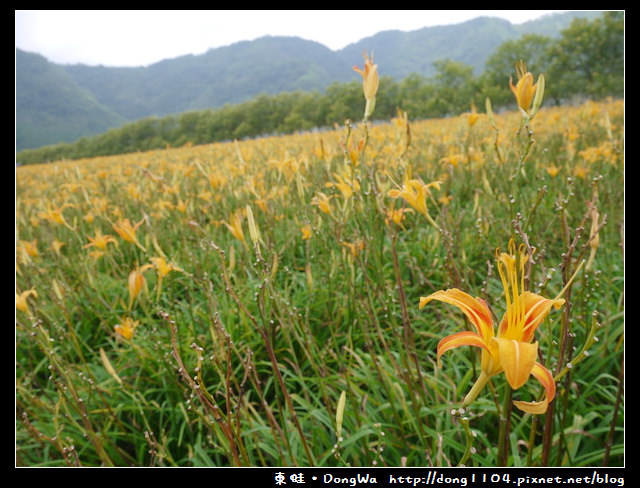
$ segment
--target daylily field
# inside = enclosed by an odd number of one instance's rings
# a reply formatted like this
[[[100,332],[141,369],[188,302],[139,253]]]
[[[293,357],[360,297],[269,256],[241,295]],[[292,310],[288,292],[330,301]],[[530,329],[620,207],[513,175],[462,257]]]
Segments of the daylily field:
[[[494,114],[486,107],[444,119],[416,121],[402,112],[385,124],[354,121],[332,130],[29,166],[16,168],[16,465],[27,466],[615,466],[624,465],[624,102],[610,100],[565,107],[542,106],[532,119],[517,110]]]

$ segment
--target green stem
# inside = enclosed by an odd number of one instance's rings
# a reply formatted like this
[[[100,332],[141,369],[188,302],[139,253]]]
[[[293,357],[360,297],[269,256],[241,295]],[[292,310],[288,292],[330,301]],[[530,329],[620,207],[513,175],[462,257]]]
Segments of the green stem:
[[[510,420],[512,404],[512,389],[507,387],[504,395],[503,406],[500,412],[498,447],[498,466],[506,466],[508,457],[508,440],[510,428]]]
[[[538,424],[539,417],[536,415],[532,416],[532,421],[529,439],[528,445],[527,456],[527,465],[528,467],[532,466],[532,462],[533,452],[535,441],[536,432]]]
[[[490,377],[483,371],[482,371],[474,384],[463,400],[461,407],[465,407],[472,403],[475,399],[479,393],[486,384]]]
[[[458,467],[465,466],[465,464],[473,452],[474,452],[473,447],[473,440],[474,436],[469,427],[469,419],[465,417],[460,419],[465,431],[466,441],[466,446],[465,451],[463,455],[458,464]]]

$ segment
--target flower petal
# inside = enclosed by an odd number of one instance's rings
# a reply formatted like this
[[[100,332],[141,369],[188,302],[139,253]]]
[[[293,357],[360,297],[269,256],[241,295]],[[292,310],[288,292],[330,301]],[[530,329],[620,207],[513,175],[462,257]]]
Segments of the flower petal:
[[[439,359],[444,352],[457,347],[467,345],[481,347],[486,349],[487,347],[482,338],[476,333],[469,331],[463,331],[443,338],[439,343],[437,347],[437,358]]]
[[[427,303],[434,299],[457,306],[466,316],[474,326],[478,334],[486,344],[492,336],[493,338],[493,322],[489,308],[485,301],[480,298],[474,298],[468,294],[456,288],[452,289],[442,290],[436,292],[426,297],[420,297],[419,308],[423,308]]]
[[[503,368],[508,382],[512,389],[516,390],[522,386],[527,380],[533,369],[537,355],[538,343],[533,344],[505,338],[496,338],[500,362]]]
[[[558,309],[565,303],[565,299],[548,299],[529,291],[521,293],[517,299],[523,308],[524,314],[520,327],[509,327],[510,322],[508,312],[506,312],[500,324],[498,332],[498,336],[514,339],[525,342],[530,342],[533,337],[535,331],[547,316],[553,306]]]
[[[524,292],[522,295],[525,305],[525,324],[523,328],[523,335],[522,340],[526,342],[530,341],[535,331],[549,313],[552,307],[555,307],[557,311],[565,303],[565,299],[547,299],[545,298],[530,292]]]
[[[550,371],[539,363],[535,363],[532,369],[531,373],[538,379],[545,389],[545,400],[538,402],[534,402],[514,401],[513,404],[522,411],[533,414],[542,414],[546,412],[548,405],[553,399],[555,395],[556,386],[552,375]]]

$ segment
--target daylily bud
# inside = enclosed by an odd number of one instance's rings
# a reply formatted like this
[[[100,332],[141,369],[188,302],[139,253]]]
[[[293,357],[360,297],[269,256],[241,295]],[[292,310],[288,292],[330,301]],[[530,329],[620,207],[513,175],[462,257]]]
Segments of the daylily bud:
[[[252,210],[250,205],[246,205],[246,211],[249,230],[249,233],[254,246],[257,245],[260,239],[259,234],[258,228],[255,222],[253,215]]]
[[[344,411],[346,403],[346,391],[342,391],[339,399],[336,411],[336,434],[339,440],[341,436],[342,432],[342,428]]]
[[[589,243],[590,249],[590,255],[586,267],[587,271],[592,268],[595,257],[596,252],[599,246],[600,241],[598,228],[600,224],[599,219],[599,213],[596,207],[594,205],[591,210],[591,215],[592,223],[590,231],[590,239]]]
[[[129,274],[128,281],[128,287],[130,300],[129,303],[129,309],[144,286],[146,285],[146,281],[143,274],[148,268],[154,267],[150,264],[148,264],[134,270]]]
[[[103,348],[99,348],[99,351],[102,362],[105,369],[119,384],[123,383],[121,378],[120,378],[115,370],[112,365],[106,353]]]

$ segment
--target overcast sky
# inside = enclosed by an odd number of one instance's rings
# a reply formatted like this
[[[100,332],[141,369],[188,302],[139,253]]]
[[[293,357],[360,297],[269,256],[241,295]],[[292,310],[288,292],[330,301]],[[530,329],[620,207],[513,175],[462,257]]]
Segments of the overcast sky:
[[[202,54],[209,49],[227,45],[244,40],[251,40],[267,35],[295,36],[319,42],[333,50],[338,50],[349,44],[384,30],[410,31],[429,26],[459,23],[480,16],[493,16],[508,20],[515,24],[538,18],[547,14],[561,11],[539,10],[342,10],[259,11],[255,10],[161,11],[110,11],[15,10],[16,47],[26,51],[39,53],[52,62],[63,64],[81,63],[91,65],[120,66],[145,66],[161,60],[188,54]]]

